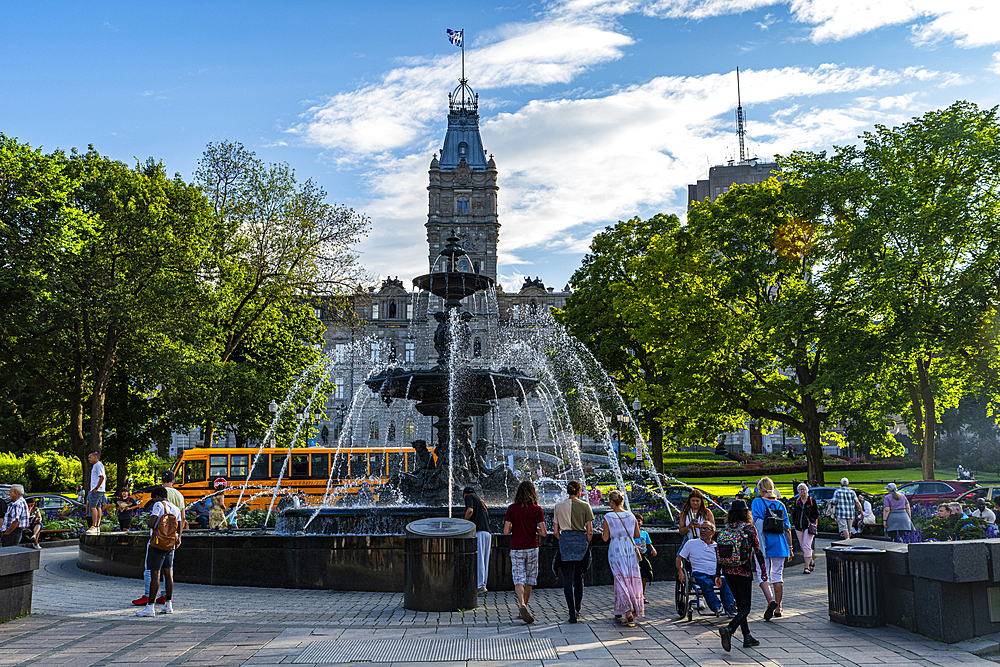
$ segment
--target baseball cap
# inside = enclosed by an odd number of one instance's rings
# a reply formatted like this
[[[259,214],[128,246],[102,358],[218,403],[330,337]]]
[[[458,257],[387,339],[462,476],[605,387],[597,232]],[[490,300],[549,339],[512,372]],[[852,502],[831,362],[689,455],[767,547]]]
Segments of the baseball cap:
[[[897,487],[895,483],[890,483],[886,485],[885,489],[889,491],[896,491]]]
[[[476,493],[475,489],[470,486],[468,486],[463,489],[463,495],[474,494]]]

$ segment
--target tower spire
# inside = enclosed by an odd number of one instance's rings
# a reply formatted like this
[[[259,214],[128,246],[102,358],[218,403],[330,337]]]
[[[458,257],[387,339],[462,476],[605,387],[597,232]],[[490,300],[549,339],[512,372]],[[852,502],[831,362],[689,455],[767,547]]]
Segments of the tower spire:
[[[745,144],[745,136],[744,117],[741,102],[739,79],[739,69],[738,66],[736,70],[737,80],[738,104],[736,115],[737,119],[737,132],[739,140],[739,162],[742,163],[746,161]]]

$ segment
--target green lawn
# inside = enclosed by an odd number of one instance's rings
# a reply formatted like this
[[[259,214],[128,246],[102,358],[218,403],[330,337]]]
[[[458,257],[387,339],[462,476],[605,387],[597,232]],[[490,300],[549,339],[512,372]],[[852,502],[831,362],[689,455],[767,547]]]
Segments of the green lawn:
[[[741,476],[738,470],[730,477],[705,477],[701,478],[687,477],[680,478],[684,482],[716,496],[732,497],[741,489],[740,483],[726,484],[723,479],[745,480],[752,489],[759,477]],[[923,479],[920,468],[909,468],[900,470],[869,470],[846,473],[853,486],[857,482],[875,482],[879,480],[894,481],[898,483]],[[772,479],[783,496],[791,496],[794,492],[790,485],[793,477],[801,481],[805,480],[805,473],[772,475]],[[859,489],[873,493],[882,492],[884,484],[868,483],[857,484]],[[841,473],[827,470],[825,477],[827,485],[838,485]],[[936,477],[940,479],[955,479],[955,470],[936,470]]]

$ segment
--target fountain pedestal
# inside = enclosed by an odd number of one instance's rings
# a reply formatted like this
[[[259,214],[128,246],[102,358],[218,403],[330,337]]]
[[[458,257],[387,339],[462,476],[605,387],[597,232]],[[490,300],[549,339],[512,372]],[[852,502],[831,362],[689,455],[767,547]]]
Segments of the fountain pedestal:
[[[406,527],[405,541],[404,608],[415,611],[450,612],[476,608],[478,602],[477,575],[477,541],[474,523],[463,519],[447,518],[428,518],[409,523]]]

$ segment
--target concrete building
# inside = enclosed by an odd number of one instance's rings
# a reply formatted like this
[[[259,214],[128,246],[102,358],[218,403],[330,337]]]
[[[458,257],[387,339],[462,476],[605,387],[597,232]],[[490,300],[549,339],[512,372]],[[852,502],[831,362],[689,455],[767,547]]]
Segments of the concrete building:
[[[713,201],[734,185],[758,183],[767,180],[778,167],[775,162],[768,162],[753,158],[737,163],[731,160],[725,165],[710,166],[708,178],[699,180],[694,184],[688,184],[688,200],[687,209],[691,209],[693,203],[708,199]]]

